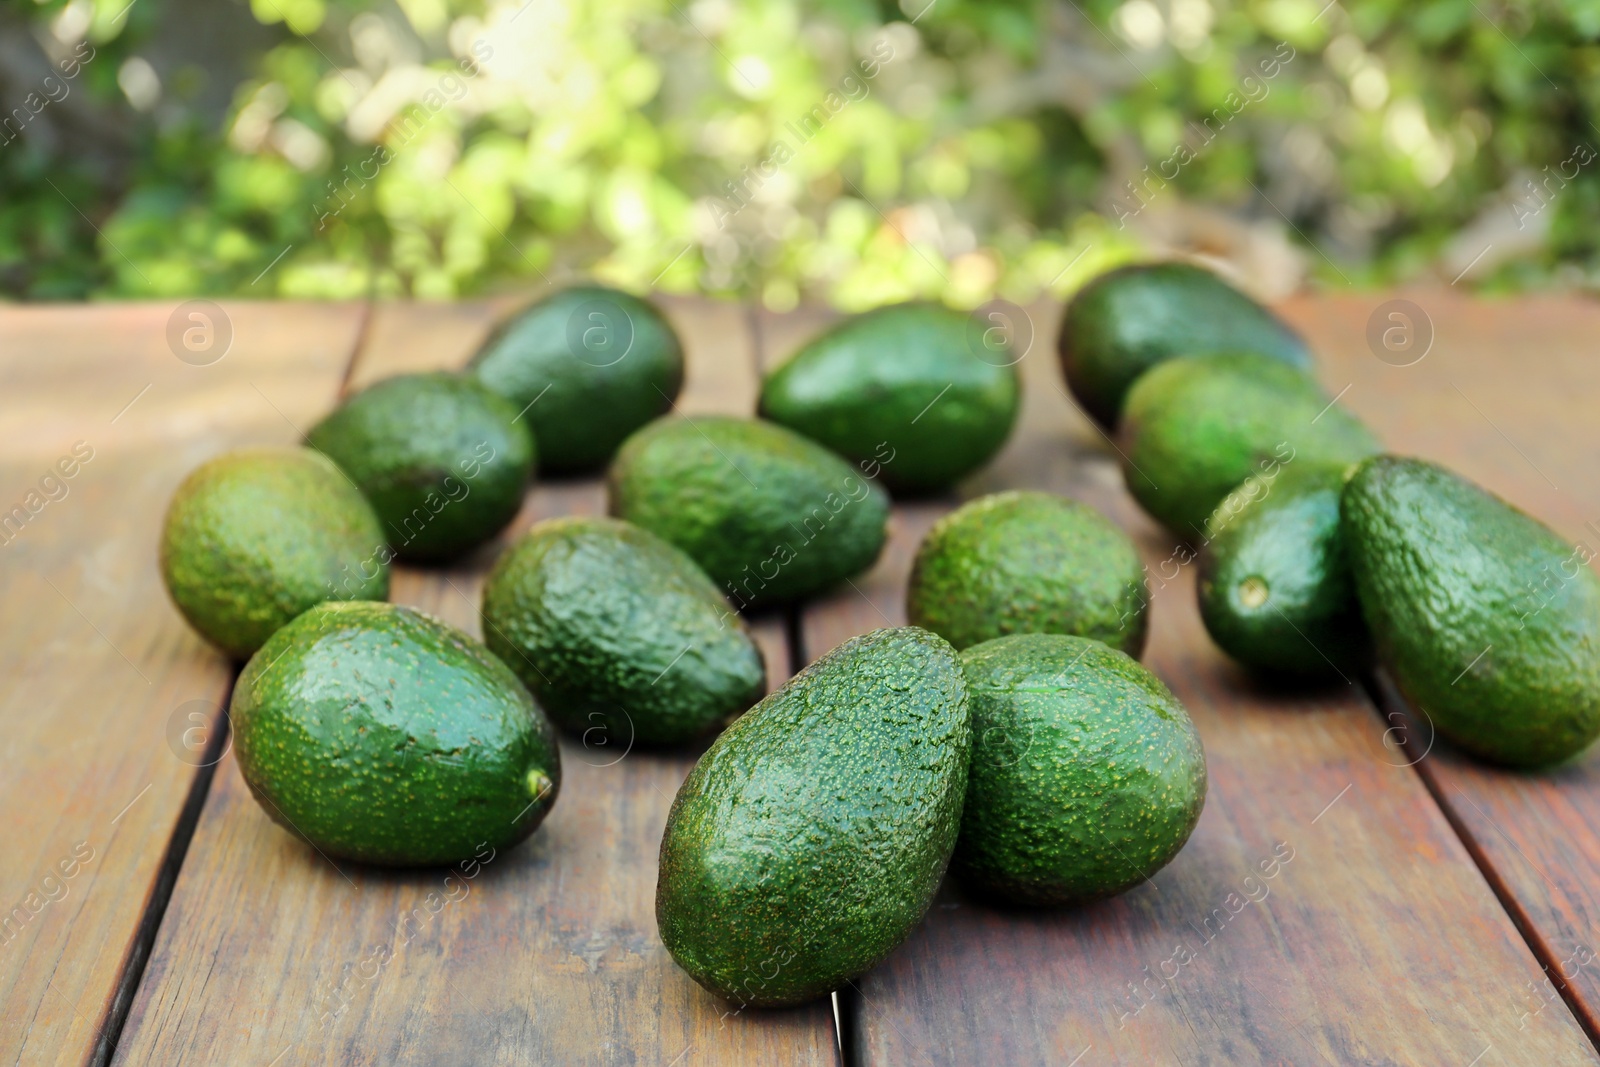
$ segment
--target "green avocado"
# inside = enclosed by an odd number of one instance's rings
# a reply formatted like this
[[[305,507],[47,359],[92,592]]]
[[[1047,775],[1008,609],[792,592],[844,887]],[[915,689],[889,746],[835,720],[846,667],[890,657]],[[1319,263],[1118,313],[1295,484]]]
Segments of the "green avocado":
[[[277,632],[246,665],[235,686],[230,715],[239,770],[269,817],[328,855],[374,864],[414,866],[444,864],[472,857],[484,846],[500,849],[528,837],[550,811],[560,786],[560,761],[553,728],[512,672],[473,638],[417,610],[385,603],[347,602],[316,606]]]
[[[699,564],[740,610],[795,600],[823,590],[872,566],[885,540],[889,501],[883,490],[854,467],[820,445],[772,423],[711,416],[660,419],[632,436],[621,449],[608,475],[609,511],[677,545]]]
[[[310,431],[306,444],[332,458],[364,492],[382,521],[390,544],[400,558],[426,562],[448,561],[467,553],[495,536],[517,514],[535,459],[533,440],[511,403],[465,376],[437,372],[397,376],[374,384],[351,397]]]
[[[936,305],[906,304],[882,308],[851,319],[815,338],[765,380],[759,400],[759,415],[819,442],[856,463],[880,458],[880,449],[892,450],[894,461],[882,463],[880,479],[895,492],[920,493],[942,490],[990,460],[1012,430],[1019,408],[1018,378],[1013,362],[1022,357],[1003,345],[994,349],[985,343],[985,332],[971,316]]]
[[[568,288],[531,305],[499,328],[471,359],[468,372],[521,410],[535,437],[541,471],[553,473],[585,472],[604,466],[629,434],[671,408],[684,379],[682,346],[669,323],[654,305],[624,292],[597,286]]]
[[[1566,542],[1548,527],[1467,480],[1428,462],[1386,455],[1363,462],[1347,483],[1341,502],[1341,520],[1358,598],[1382,663],[1408,701],[1445,736],[1481,758],[1505,765],[1531,767],[1556,763],[1583,751],[1600,733],[1600,580],[1588,565],[1596,553],[1585,544]]]
[[[940,883],[956,840],[965,790],[971,738],[965,685],[953,649],[933,633],[910,627],[881,630],[846,641],[814,663],[728,728],[692,769],[671,806],[661,848],[656,913],[662,939],[676,962],[706,989],[742,1007],[791,1005],[821,997],[876,965],[920,922]]]
[[[1055,633],[1092,637],[1136,657],[1142,652],[1146,636],[1148,599],[1142,561],[1128,536],[1094,509],[1070,499],[1043,492],[1009,491],[976,499],[940,519],[925,537],[915,557],[907,594],[907,620],[944,636],[957,650],[1012,633]]]
[[[960,658],[970,695],[973,739],[969,786],[953,868],[977,893],[1012,903],[1032,905],[1078,904],[1116,894],[1149,878],[1181,851],[1200,817],[1207,788],[1207,770],[1200,739],[1184,707],[1156,677],[1131,658],[1093,639],[1051,634],[1024,634],[1000,638],[967,649]]]
[[[1221,352],[1254,352],[1309,372],[1313,360],[1305,342],[1272,314],[1208,270],[1191,264],[1173,262],[1129,266],[1103,274],[1083,287],[1067,306],[1057,344],[1067,385],[1082,406],[1102,427],[1115,428],[1128,390],[1145,371],[1168,359]]]
[[[1198,541],[1211,514],[1232,490],[1254,474],[1271,474],[1287,464],[1346,465],[1381,450],[1374,436],[1353,416],[1332,402],[1308,375],[1273,358],[1250,354],[1217,354],[1167,361],[1142,376],[1129,393],[1118,435],[1128,489],[1147,512],[1180,537]]]
[[[621,750],[631,744],[666,745],[690,740],[746,710],[765,693],[764,660],[748,629],[701,570],[681,550],[641,528],[610,518],[568,517],[542,521],[498,560],[483,593],[482,616],[487,647],[509,664],[559,726]]]
[[[278,628],[323,600],[380,599],[387,597],[389,553],[377,518],[369,504],[333,463],[319,453],[299,448],[247,448],[228,453],[204,463],[182,482],[168,508],[160,545],[160,566],[169,595],[190,624],[209,641],[237,660],[251,656]]]
[[[1213,640],[1232,658],[1263,673],[1290,676],[1315,676],[1359,671],[1370,643],[1360,612],[1340,530],[1340,499],[1346,467],[1294,463],[1279,469],[1273,477],[1252,476],[1227,497],[1208,522],[1207,541],[1199,553],[1198,598],[1201,617]]]

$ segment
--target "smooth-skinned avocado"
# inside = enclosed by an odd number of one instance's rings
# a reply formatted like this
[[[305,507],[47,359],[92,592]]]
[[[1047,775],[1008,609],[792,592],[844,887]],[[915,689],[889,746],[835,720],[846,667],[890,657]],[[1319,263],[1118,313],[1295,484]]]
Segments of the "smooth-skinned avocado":
[[[626,436],[670,409],[682,386],[685,362],[679,340],[662,313],[649,302],[615,289],[586,285],[566,289],[529,306],[497,329],[470,361],[469,372],[488,387],[510,400],[533,430],[542,473],[592,472],[608,462]]]
[[[1356,597],[1340,527],[1340,500],[1346,468],[1295,463],[1280,468],[1273,476],[1254,476],[1230,493],[1208,522],[1207,540],[1199,555],[1197,592],[1201,618],[1216,644],[1237,662],[1268,675],[1312,677],[1355,672],[1365,660],[1370,643]]]
[[[896,493],[927,493],[945,489],[992,458],[1009,435],[1020,407],[1018,377],[1013,363],[1022,357],[1003,343],[985,343],[1000,332],[984,330],[972,316],[936,305],[902,303],[851,318],[814,339],[764,380],[758,414],[820,443],[855,462],[877,460],[886,446],[895,457],[882,465],[880,479]]]
[[[1216,354],[1166,361],[1140,378],[1129,393],[1118,433],[1127,488],[1146,511],[1179,537],[1199,541],[1211,514],[1229,493],[1252,475],[1272,473],[1285,465],[1347,465],[1381,450],[1367,427],[1328,398],[1312,378],[1279,360],[1255,354]]]
[[[1348,480],[1341,502],[1341,520],[1357,594],[1381,661],[1407,700],[1443,735],[1484,760],[1517,767],[1535,767],[1560,762],[1584,750],[1600,732],[1600,580],[1588,565],[1595,553],[1584,544],[1567,542],[1548,527],[1480,487],[1440,467],[1420,460],[1387,455],[1365,461]]]
[[[973,745],[969,785],[953,869],[977,893],[1016,905],[1074,905],[1113,895],[1142,882],[1178,855],[1199,819],[1207,790],[1207,770],[1200,739],[1184,707],[1156,677],[1131,658],[1095,640],[1062,635],[1028,634],[999,638],[967,649],[960,657],[971,702]]]
[[[692,560],[678,548],[639,527],[611,518],[565,517],[540,522],[498,560],[483,593],[482,618],[487,647],[510,665],[557,724],[588,739],[625,749],[630,744],[665,745],[691,740],[752,706],[765,692],[765,662],[746,625]]]
[[[821,997],[874,966],[907,936],[924,915],[943,876],[960,824],[971,740],[966,690],[953,649],[935,634],[909,627],[881,630],[849,640],[823,656],[729,727],[690,771],[671,807],[661,847],[656,913],[662,939],[675,961],[705,988],[741,1007],[791,1005]]]
[[[817,593],[868,568],[876,560],[886,537],[888,499],[881,487],[837,455],[808,439],[769,422],[710,416],[663,418],[636,433],[623,445],[608,474],[610,514],[641,526],[687,552],[739,609],[783,603]]]
[[[387,603],[339,602],[314,607],[277,632],[246,665],[236,684],[230,714],[238,766],[252,792],[270,818],[328,855],[373,864],[411,866],[446,864],[514,844],[532,833],[552,807],[560,785],[560,761],[553,728],[513,673],[473,638],[419,611]]]
[[[925,537],[915,557],[907,594],[908,621],[943,635],[957,650],[1012,633],[1055,633],[1094,637],[1137,658],[1146,638],[1148,598],[1141,559],[1127,535],[1091,507],[1052,493],[1009,491],[976,499],[940,519]]]
[[[386,538],[399,557],[424,563],[456,559],[494,537],[516,515],[535,460],[533,439],[510,402],[463,375],[436,372],[403,375],[383,380],[353,395],[309,431],[307,445],[331,457],[365,493],[384,525]]]
[[[323,600],[387,598],[389,556],[379,522],[370,505],[332,462],[318,453],[302,448],[248,448],[218,456],[193,471],[178,488],[167,510],[160,546],[160,568],[170,596],[188,622],[206,639],[237,660],[251,656],[278,628]]]
[[[1127,392],[1145,371],[1168,359],[1221,352],[1254,352],[1309,372],[1313,359],[1303,339],[1268,311],[1204,267],[1179,262],[1130,265],[1096,277],[1077,293],[1065,311],[1058,344],[1065,379],[1075,398],[1094,419],[1107,429],[1116,427]]]

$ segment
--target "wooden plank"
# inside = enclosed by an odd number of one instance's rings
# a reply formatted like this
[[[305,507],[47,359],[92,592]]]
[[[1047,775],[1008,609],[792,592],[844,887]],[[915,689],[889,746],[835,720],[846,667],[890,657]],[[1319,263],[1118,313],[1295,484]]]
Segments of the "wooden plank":
[[[950,885],[908,943],[857,984],[847,1024],[860,1064],[972,1063],[1079,1064],[1595,1063],[1595,1050],[1566,1010],[1545,1011],[1540,1027],[1519,1027],[1523,1009],[1514,992],[1539,974],[1537,963],[1416,774],[1383,745],[1384,725],[1354,683],[1315,693],[1270,693],[1233,668],[1208,641],[1195,609],[1192,567],[1171,565],[1173,546],[1126,497],[1111,449],[1064,397],[1050,345],[1056,316],[1039,312],[1039,343],[1023,362],[1027,396],[1019,432],[995,464],[963,486],[964,496],[1012,486],[1052,489],[1092,503],[1129,530],[1157,576],[1148,663],[1184,699],[1206,744],[1211,780],[1206,810],[1186,851],[1139,889],[1091,907],[1055,912],[1006,912],[972,902]],[[809,658],[866,629],[903,621],[904,585],[917,541],[940,506],[898,507],[891,545],[875,571],[803,615],[802,647]]]
[[[7,308],[0,312],[0,510],[29,507],[38,512],[0,535],[0,673],[8,682],[0,699],[0,1005],[0,1063],[84,1063],[108,1024],[119,1023],[150,940],[144,921],[157,917],[187,834],[185,814],[204,792],[204,749],[185,747],[204,738],[232,677],[231,666],[188,629],[164,594],[156,562],[163,511],[176,485],[198,462],[237,444],[293,442],[301,425],[331,400],[354,349],[363,309],[352,306],[230,305],[216,313],[211,353],[183,351],[192,362],[179,361],[167,341],[174,304]]]
[[[1543,520],[1574,542],[1600,552],[1600,471],[1594,461],[1594,413],[1600,409],[1600,369],[1594,361],[1593,338],[1600,333],[1600,309],[1588,299],[1546,297],[1509,302],[1473,301],[1452,291],[1421,290],[1403,295],[1425,314],[1435,333],[1432,349],[1414,365],[1398,366],[1416,355],[1385,353],[1387,360],[1376,358],[1366,339],[1366,325],[1391,297],[1376,295],[1290,303],[1288,315],[1320,340],[1328,381],[1336,389],[1350,386],[1345,401],[1377,429],[1391,449],[1432,459],[1460,471]],[[1546,973],[1506,991],[1525,1027],[1545,1027],[1566,998],[1592,1034],[1600,1034],[1600,750],[1593,749],[1570,765],[1542,774],[1508,772],[1476,763],[1433,737],[1426,720],[1413,719],[1390,688],[1382,704],[1396,730],[1412,746],[1395,759],[1412,759],[1485,868],[1540,957]]]
[[[476,879],[445,886],[445,871],[397,872],[331,864],[272,825],[250,798],[230,758],[222,764],[117,1056],[121,1063],[425,1064],[835,1064],[834,1023],[827,1005],[780,1013],[735,1013],[694,984],[669,958],[656,933],[653,908],[657,854],[668,805],[697,753],[632,751],[625,738],[565,739],[563,796],[533,840],[490,861]],[[674,302],[668,310],[689,344],[693,363],[683,407],[691,412],[748,411],[755,381],[744,311],[735,307]],[[418,338],[440,365],[455,365],[491,320],[487,310],[381,307],[354,380],[382,377],[390,365],[415,369],[430,363],[406,345]],[[393,599],[425,608],[475,633],[480,585],[494,550],[447,570],[398,570]],[[533,490],[514,530],[550,514],[599,512],[604,493],[593,480],[548,483]],[[761,628],[774,677],[789,674],[781,618]]]

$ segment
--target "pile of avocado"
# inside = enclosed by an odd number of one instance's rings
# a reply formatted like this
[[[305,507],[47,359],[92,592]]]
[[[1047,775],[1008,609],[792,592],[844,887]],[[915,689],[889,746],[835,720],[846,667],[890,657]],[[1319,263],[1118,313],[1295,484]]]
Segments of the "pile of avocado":
[[[846,640],[768,695],[765,662],[743,614],[814,597],[873,567],[886,541],[891,496],[944,494],[1000,452],[1019,414],[1018,354],[993,350],[971,316],[921,303],[884,308],[830,328],[766,377],[756,419],[670,413],[684,377],[683,347],[659,309],[629,294],[587,285],[557,293],[510,318],[460,372],[399,375],[351,394],[294,448],[240,450],[208,461],[177,489],[160,543],[170,596],[197,631],[243,665],[230,710],[240,771],[268,816],[327,855],[388,866],[445,864],[528,837],[551,810],[562,786],[558,732],[643,748],[710,743],[674,798],[662,839],[655,909],[664,946],[694,980],[741,1007],[795,1004],[829,993],[881,961],[917,926],[949,868],[973,896],[1015,906],[1073,906],[1137,887],[1180,852],[1198,823],[1208,783],[1202,742],[1183,704],[1140,662],[1149,627],[1150,591],[1133,541],[1092,507],[1047,492],[1007,491],[968,501],[933,526],[914,557],[903,625]],[[1201,616],[1219,646],[1255,670],[1293,675],[1362,671],[1375,653],[1441,732],[1490,759],[1530,766],[1569,757],[1600,733],[1600,582],[1547,528],[1440,468],[1382,454],[1375,437],[1317,387],[1305,343],[1261,307],[1200,267],[1163,263],[1111,272],[1087,286],[1068,308],[1060,343],[1071,392],[1117,440],[1131,494],[1160,522],[1198,547]],[[386,602],[392,562],[485,567],[481,642],[425,613]],[[610,515],[545,519],[501,546],[536,469],[555,477],[604,469]],[[1561,578],[1510,625],[1506,606],[1553,569]]]
[[[1059,345],[1064,374],[1077,401],[1116,438],[1129,491],[1150,515],[1187,543],[1182,559],[1198,559],[1198,605],[1207,630],[1226,654],[1259,673],[1281,677],[1352,676],[1380,664],[1417,712],[1462,749],[1491,762],[1517,767],[1545,766],[1572,758],[1600,736],[1600,580],[1587,564],[1593,554],[1462,477],[1422,460],[1384,454],[1376,438],[1310,378],[1308,349],[1285,325],[1210,272],[1192,265],[1165,264],[1116,270],[1089,283],[1067,307]]]

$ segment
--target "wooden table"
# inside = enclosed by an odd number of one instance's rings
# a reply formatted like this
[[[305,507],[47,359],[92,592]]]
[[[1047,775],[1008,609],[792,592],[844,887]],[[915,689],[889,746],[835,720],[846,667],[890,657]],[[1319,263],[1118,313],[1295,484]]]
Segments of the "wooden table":
[[[26,520],[0,534],[0,671],[11,681],[0,698],[0,1063],[690,1065],[1253,1064],[1556,1065],[1600,1062],[1600,752],[1545,777],[1475,766],[1435,743],[1380,682],[1352,679],[1315,692],[1268,691],[1228,663],[1207,640],[1194,607],[1193,568],[1170,564],[1173,546],[1126,496],[1111,447],[1064,396],[1050,346],[1057,310],[1036,309],[1023,417],[1007,450],[960,495],[1022,485],[1065,493],[1100,507],[1132,534],[1158,576],[1148,662],[1190,707],[1207,749],[1212,785],[1200,826],[1182,855],[1139,890],[1080,911],[999,912],[946,889],[908,943],[830,1003],[785,1012],[729,1011],[670,963],[652,920],[656,851],[669,801],[696,754],[629,751],[622,739],[565,740],[563,799],[533,841],[495,857],[467,888],[446,893],[441,872],[389,872],[331,863],[269,823],[238,778],[220,716],[233,671],[184,625],[163,594],[155,563],[160,516],[177,481],[203,459],[243,442],[291,442],[345,391],[405,369],[458,366],[510,301],[445,306],[228,304],[231,346],[222,359],[174,358],[168,304],[13,308],[0,311],[0,514],[19,505]],[[1398,450],[1443,460],[1591,546],[1600,546],[1598,307],[1572,298],[1485,302],[1430,289],[1407,295],[1429,314],[1438,335],[1425,359],[1404,368],[1375,358],[1366,341],[1369,316],[1393,294],[1296,299],[1281,309],[1320,350],[1323,381]],[[666,300],[691,356],[683,412],[748,414],[760,374],[826,321],[820,312],[775,316],[731,305]],[[757,621],[774,682],[850,635],[903,621],[903,581],[918,538],[955,499],[900,505],[879,566],[823,601]],[[499,543],[453,569],[397,571],[392,595],[476,632],[477,591]],[[601,486],[584,480],[537,485],[509,535],[544,516],[603,509]],[[93,451],[71,479],[45,479],[74,448]]]

